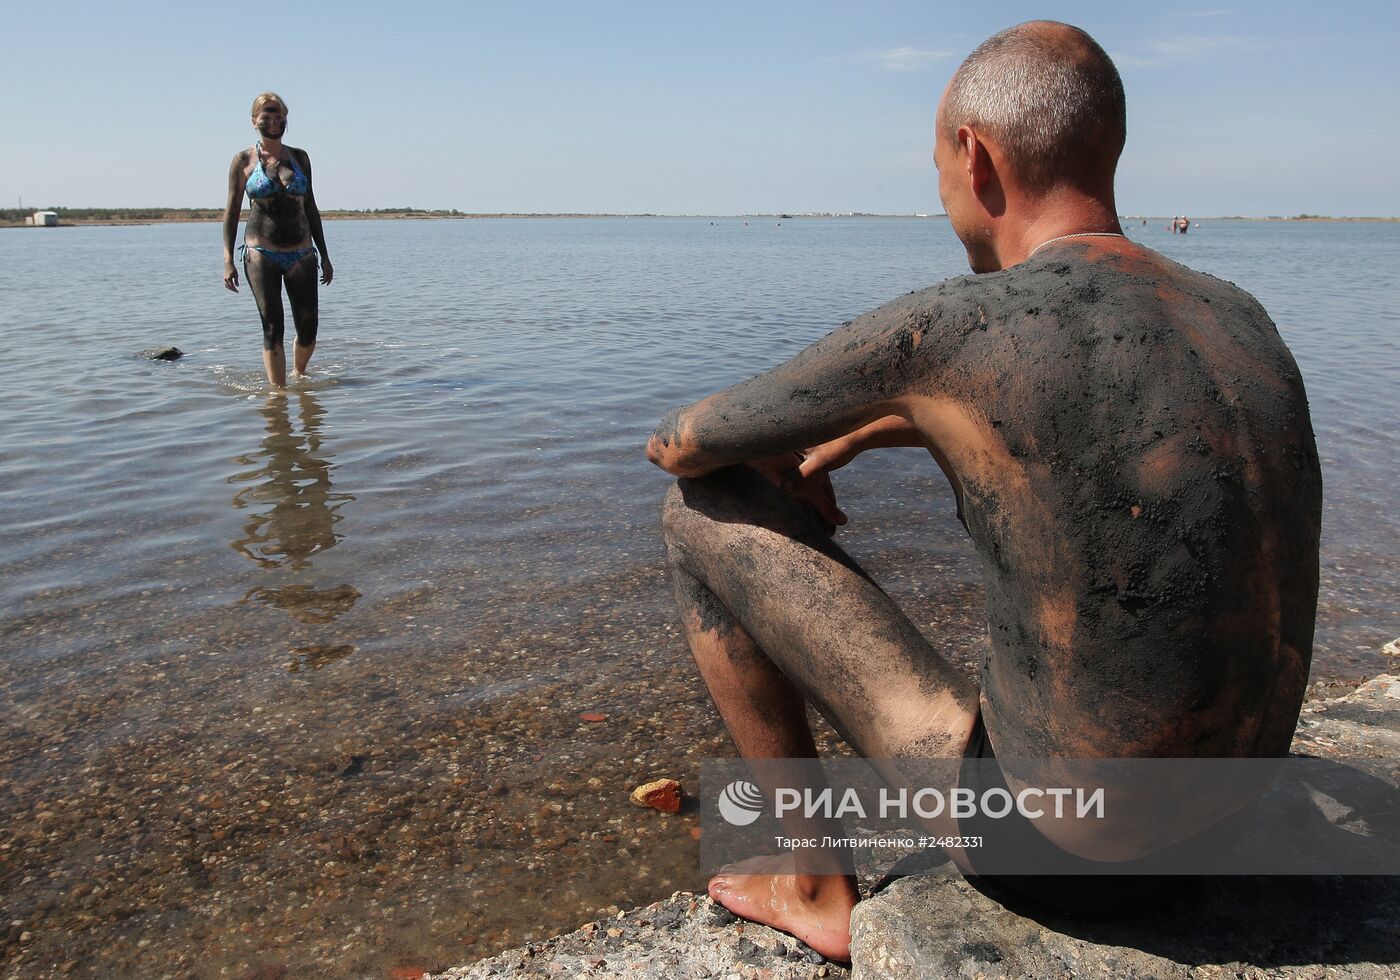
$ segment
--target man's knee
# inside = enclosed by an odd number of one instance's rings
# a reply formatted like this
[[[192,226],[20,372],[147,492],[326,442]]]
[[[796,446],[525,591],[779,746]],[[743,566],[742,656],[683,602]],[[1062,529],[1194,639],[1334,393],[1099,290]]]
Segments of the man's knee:
[[[661,514],[661,523],[663,538],[669,543],[675,540],[681,532],[687,516],[688,508],[677,480],[669,487],[663,499]]]
[[[668,490],[663,501],[662,516],[662,528],[668,539],[693,524],[723,496],[728,495],[732,467],[707,476],[692,478],[683,477],[676,480]]]
[[[722,526],[726,535],[759,528],[778,533],[824,551],[830,546],[830,537],[787,496],[751,467],[740,465],[720,470],[702,477],[680,478],[668,491],[663,505],[662,520],[663,534],[668,544],[680,542],[703,548]]]
[[[761,489],[757,485],[767,483],[747,466],[734,466],[700,477],[680,478],[667,490],[662,509],[662,529],[668,541],[681,536],[701,523],[718,520],[728,523],[752,512]]]

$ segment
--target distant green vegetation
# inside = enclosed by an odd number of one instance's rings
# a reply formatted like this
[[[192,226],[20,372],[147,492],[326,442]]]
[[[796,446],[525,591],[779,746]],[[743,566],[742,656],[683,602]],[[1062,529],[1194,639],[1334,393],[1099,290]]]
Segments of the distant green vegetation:
[[[39,211],[52,211],[57,213],[60,222],[99,221],[205,220],[217,219],[222,216],[222,209],[131,208],[81,208],[47,207],[46,208],[0,209],[0,221],[19,222]]]
[[[366,209],[337,211],[333,213],[350,214],[404,214],[450,216],[461,216],[467,214],[456,209],[424,209],[409,207],[396,207],[392,208]]]
[[[197,221],[220,220],[224,214],[222,209],[156,208],[71,208],[54,206],[44,208],[0,209],[0,223],[21,223],[37,211],[56,211],[60,223],[119,221],[169,221],[188,220]],[[449,217],[465,215],[457,209],[425,209],[402,207],[392,208],[323,211],[324,215],[383,215],[387,214]]]

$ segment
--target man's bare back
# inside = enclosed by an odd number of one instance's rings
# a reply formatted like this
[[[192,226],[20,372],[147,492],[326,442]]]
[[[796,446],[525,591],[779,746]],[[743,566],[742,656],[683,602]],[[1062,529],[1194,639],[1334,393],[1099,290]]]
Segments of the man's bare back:
[[[1125,239],[1067,240],[1006,271],[954,279],[898,299],[846,325],[780,368],[693,407],[668,441],[689,447],[694,459],[730,462],[724,444],[748,446],[758,456],[781,451],[773,420],[781,419],[788,444],[821,444],[874,413],[903,415],[945,470],[986,571],[991,650],[982,669],[981,710],[999,756],[1215,757],[1280,755],[1287,749],[1304,691],[1311,654],[1321,483],[1301,378],[1273,323],[1254,299],[1230,284],[1188,269]]]
[[[985,565],[992,649],[982,671],[981,706],[997,754],[1012,756],[1220,757],[1281,755],[1287,749],[1306,685],[1313,632],[1321,488],[1319,468],[1300,373],[1266,313],[1247,293],[1121,239],[1093,238],[1061,242],[1014,269],[945,283],[872,313],[870,327],[887,320],[892,359],[907,349],[910,414],[920,433],[942,452],[959,493],[963,519]]]

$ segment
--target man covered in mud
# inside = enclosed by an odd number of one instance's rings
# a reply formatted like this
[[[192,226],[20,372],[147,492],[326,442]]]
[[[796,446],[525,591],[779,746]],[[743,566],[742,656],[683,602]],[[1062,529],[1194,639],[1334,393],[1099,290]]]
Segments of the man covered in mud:
[[[1051,758],[1274,757],[1288,750],[1308,676],[1316,602],[1321,482],[1305,395],[1297,367],[1262,306],[1235,286],[1181,266],[1122,236],[1112,182],[1126,133],[1123,88],[1110,58],[1084,31],[1055,22],[1030,22],[987,39],[960,67],[939,101],[935,153],[942,202],[975,272],[905,296],[845,325],[772,371],[670,414],[650,439],[648,458],[680,479],[667,495],[663,520],[669,563],[688,641],[737,751],[747,758],[802,758],[816,755],[804,708],[813,703],[859,753],[869,758],[990,756]],[[990,650],[977,683],[959,673],[829,535],[842,522],[827,475],[864,452],[883,447],[924,447],[943,470],[985,569]],[[785,929],[832,958],[849,956],[849,917],[858,895],[850,876],[801,874],[789,859],[775,858],[712,879],[710,895],[740,915]]]

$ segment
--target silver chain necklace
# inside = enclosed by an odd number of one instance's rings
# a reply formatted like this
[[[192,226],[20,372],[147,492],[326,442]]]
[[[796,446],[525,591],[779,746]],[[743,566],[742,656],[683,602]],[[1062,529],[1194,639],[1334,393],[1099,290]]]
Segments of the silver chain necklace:
[[[1036,252],[1046,246],[1063,240],[1080,237],[1113,237],[1126,238],[1126,236],[1120,233],[1108,232],[1082,232],[1068,234],[1056,237],[1043,242],[1031,249],[1026,258],[1033,257]]]

